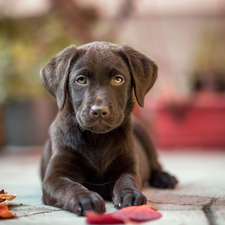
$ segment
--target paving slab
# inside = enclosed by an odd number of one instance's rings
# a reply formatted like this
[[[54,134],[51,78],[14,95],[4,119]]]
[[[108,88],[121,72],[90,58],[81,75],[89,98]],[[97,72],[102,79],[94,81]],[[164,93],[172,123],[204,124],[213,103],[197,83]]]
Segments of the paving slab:
[[[150,201],[147,203],[158,209],[158,211],[162,212],[165,211],[189,211],[202,210],[202,206],[186,205],[169,204],[159,203],[155,203]]]
[[[194,149],[186,151],[182,150],[179,152],[166,151],[164,152],[159,152],[159,158],[165,170],[169,171],[177,177],[179,181],[179,185],[177,187],[175,191],[176,195],[196,196],[200,197],[221,198],[225,198],[225,151],[220,151],[218,152],[214,150],[208,151],[192,150]],[[165,193],[171,194],[171,190],[164,190],[164,194]]]
[[[200,206],[208,204],[211,202],[212,198],[208,197],[189,196],[185,195],[184,196],[178,195],[175,194],[174,190],[166,193],[163,190],[159,191],[158,190],[156,191],[149,189],[142,190],[145,194],[150,203],[159,203],[170,204],[183,205],[187,205]]]
[[[36,225],[61,225],[66,224],[81,225],[85,224],[86,225],[85,219],[83,216],[82,218],[75,215],[71,213],[63,211],[54,211],[50,213],[49,212],[40,214],[34,214],[31,216],[25,216],[17,218],[6,220],[2,221],[1,219],[0,223],[2,222],[6,225],[31,225],[29,224]]]
[[[216,152],[218,151],[204,153],[200,151],[192,152],[165,152],[159,152],[159,158],[166,170],[173,173],[177,177],[180,183],[175,190],[164,190],[148,187],[143,189],[144,194],[148,197],[148,203],[154,206],[162,213],[163,217],[158,220],[142,224],[166,225],[170,224],[177,225],[184,225],[188,224],[193,225],[225,225],[225,178],[224,174],[225,168],[225,152]],[[44,205],[41,200],[41,184],[39,172],[40,170],[40,153],[36,148],[35,154],[31,154],[32,149],[27,149],[26,154],[18,152],[13,152],[0,154],[0,188],[12,194],[16,193],[18,197],[8,204],[11,212],[18,214],[15,218],[7,220],[0,220],[0,224],[18,225],[35,224],[49,225],[66,224],[85,224],[85,218],[76,216],[76,215],[54,207]],[[116,210],[110,201],[106,203],[107,212],[112,212]]]
[[[225,223],[225,199],[215,199],[215,200],[211,205],[211,207],[207,209],[207,213],[209,218],[213,221],[215,225],[224,225]]]
[[[187,210],[189,211],[173,211],[173,213],[170,212],[172,211],[167,211],[163,212],[163,217],[158,220],[152,221],[147,223],[143,223],[146,225],[148,224],[149,225],[175,225],[173,224],[180,225],[210,225],[208,220],[205,215],[203,211],[199,210],[191,211]]]
[[[213,208],[212,207],[211,212],[209,215],[210,218],[213,222],[213,224],[218,225],[225,225],[225,208]]]

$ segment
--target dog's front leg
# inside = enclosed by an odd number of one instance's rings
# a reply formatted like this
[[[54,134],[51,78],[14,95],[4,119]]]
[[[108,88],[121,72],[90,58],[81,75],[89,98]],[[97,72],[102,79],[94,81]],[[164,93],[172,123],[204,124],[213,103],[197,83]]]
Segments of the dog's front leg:
[[[43,191],[43,201],[45,204],[55,206],[75,213],[78,215],[84,215],[85,211],[92,210],[101,213],[105,212],[105,203],[101,196],[98,193],[90,191],[77,181],[82,180],[82,171],[79,167],[79,164],[74,157],[73,154],[67,153],[68,154],[57,154],[51,158],[47,168],[42,187]]]
[[[147,201],[146,197],[142,194],[140,190],[141,188],[141,182],[140,177],[136,174],[130,173],[126,173],[128,174],[122,174],[116,182],[113,191],[113,197],[114,207],[118,208],[122,208],[127,206],[136,205],[142,205],[147,203]]]

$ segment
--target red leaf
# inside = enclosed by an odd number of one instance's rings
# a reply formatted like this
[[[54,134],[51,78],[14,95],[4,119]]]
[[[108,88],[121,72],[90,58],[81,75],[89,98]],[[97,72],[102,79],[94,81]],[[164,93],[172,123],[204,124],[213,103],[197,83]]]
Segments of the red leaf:
[[[141,206],[132,206],[124,208],[108,214],[101,214],[91,211],[87,212],[86,215],[86,222],[90,224],[107,224],[124,223],[128,221],[141,222],[143,222],[157,219],[161,217],[161,213],[157,212],[155,208],[149,205],[143,205]]]
[[[86,222],[90,224],[113,224],[122,223],[124,222],[120,219],[117,219],[112,216],[112,214],[100,214],[93,211],[87,211],[86,216]]]

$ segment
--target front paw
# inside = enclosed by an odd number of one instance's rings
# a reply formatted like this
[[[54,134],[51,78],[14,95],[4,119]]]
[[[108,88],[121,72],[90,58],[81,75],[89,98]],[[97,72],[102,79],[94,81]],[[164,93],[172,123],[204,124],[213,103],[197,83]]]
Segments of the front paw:
[[[176,178],[165,172],[153,172],[150,179],[150,184],[155,187],[162,188],[166,189],[167,188],[173,189],[176,185],[178,182]]]
[[[114,207],[117,208],[122,208],[133,205],[142,205],[147,203],[147,199],[146,198],[139,190],[135,189],[131,189],[125,188],[127,189],[123,189],[116,193],[115,194],[114,198],[113,196]]]
[[[86,211],[95,211],[99,213],[103,213],[106,211],[105,207],[105,203],[103,199],[98,193],[94,192],[86,192],[88,193],[83,193],[79,194],[74,197],[73,197],[68,201],[65,204],[64,208],[69,211],[71,211],[78,215],[79,216],[84,216]]]

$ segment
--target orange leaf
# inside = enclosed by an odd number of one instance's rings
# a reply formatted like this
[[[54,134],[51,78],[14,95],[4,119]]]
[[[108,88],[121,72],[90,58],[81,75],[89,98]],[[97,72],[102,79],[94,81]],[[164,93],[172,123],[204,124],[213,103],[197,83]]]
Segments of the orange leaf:
[[[14,214],[10,212],[9,212],[8,208],[7,203],[5,200],[4,202],[0,203],[0,218],[10,218],[14,216],[16,215]]]
[[[4,190],[3,188],[0,192],[0,202],[2,202],[2,200],[9,200],[10,201],[14,199],[14,197],[15,199],[17,195],[16,194],[12,195],[10,195],[4,192]]]

